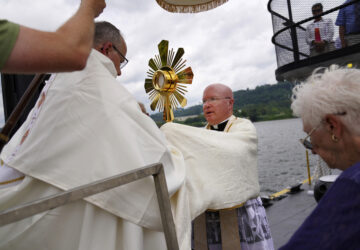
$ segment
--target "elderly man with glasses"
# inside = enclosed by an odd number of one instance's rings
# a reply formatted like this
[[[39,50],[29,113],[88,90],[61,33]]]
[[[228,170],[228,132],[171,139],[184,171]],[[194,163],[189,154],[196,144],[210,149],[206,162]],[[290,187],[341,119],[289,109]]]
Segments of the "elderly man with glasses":
[[[152,119],[142,113],[136,100],[116,79],[127,62],[126,56],[127,46],[118,29],[108,22],[99,22],[95,24],[94,48],[91,52],[84,70],[75,72],[54,74],[46,84],[36,104],[25,122],[3,149],[1,159],[4,165],[0,167],[0,211],[56,193],[90,183],[159,162],[163,163],[166,174],[170,196],[182,184],[183,178],[178,176],[164,137]],[[165,249],[166,246],[162,230],[154,183],[150,177],[88,197],[84,200],[74,202],[11,224],[0,227],[0,249],[50,249],[54,250],[73,249],[114,250]]]
[[[273,243],[264,207],[263,206],[260,197],[252,197],[245,202],[225,209],[217,210],[209,210],[197,217],[194,222],[194,231],[195,239],[194,241],[195,249],[207,249],[211,250],[232,249],[240,249],[257,250],[263,249],[266,250],[273,249]],[[206,129],[230,134],[238,132],[242,133],[244,137],[250,134],[256,135],[255,127],[249,120],[233,116],[233,106],[234,102],[232,90],[228,86],[221,84],[211,84],[204,89],[203,96],[203,110],[205,118],[207,121]],[[199,242],[198,238],[206,233],[207,237],[207,242]],[[254,156],[255,163],[252,170],[257,172],[256,155]],[[221,166],[219,166],[219,171],[227,171],[221,170]],[[240,166],[240,162],[236,163]],[[202,247],[205,243],[205,247],[201,248]]]
[[[334,50],[335,48],[333,40],[334,31],[334,27],[333,23],[331,19],[322,18],[321,14],[323,11],[323,7],[321,3],[317,3],[312,6],[312,12],[313,16],[316,16],[313,23],[309,24],[306,29],[306,42],[310,47],[310,56],[314,56]]]
[[[116,27],[112,26],[109,22],[98,22],[95,24],[94,49],[98,51],[110,59],[113,63],[115,67],[118,76],[122,75],[121,74],[121,69],[125,67],[128,62],[128,60],[125,56],[127,49],[126,43],[121,35],[113,32]]]

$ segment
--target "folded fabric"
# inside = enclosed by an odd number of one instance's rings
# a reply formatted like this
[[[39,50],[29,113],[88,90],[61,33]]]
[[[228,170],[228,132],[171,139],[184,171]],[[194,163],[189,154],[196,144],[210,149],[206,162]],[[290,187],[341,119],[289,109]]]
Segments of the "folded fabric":
[[[235,206],[259,195],[260,189],[258,181],[257,160],[257,138],[255,128],[251,122],[245,119],[238,118],[232,123],[231,130],[227,133],[192,127],[174,123],[167,123],[160,128],[164,132],[169,143],[180,151],[184,157],[186,170],[186,178],[184,183],[176,194],[171,199],[174,211],[177,230],[178,238],[184,239],[184,244],[190,245],[191,227],[189,222],[207,209],[218,209],[229,208]]]

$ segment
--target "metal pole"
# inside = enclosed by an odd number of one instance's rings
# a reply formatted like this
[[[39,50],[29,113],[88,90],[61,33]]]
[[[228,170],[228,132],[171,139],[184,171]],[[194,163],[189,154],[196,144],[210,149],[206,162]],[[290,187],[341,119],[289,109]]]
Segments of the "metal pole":
[[[306,150],[306,157],[307,165],[308,179],[309,185],[311,185],[311,179],[310,170],[309,157],[308,150]]]
[[[296,26],[291,26],[290,30],[292,42],[293,47],[294,59],[295,62],[298,62],[300,58],[299,57],[299,50],[297,37]],[[290,24],[294,24],[293,19],[291,7],[291,0],[287,0],[288,8],[288,12],[289,16]]]
[[[163,165],[160,163],[156,163],[151,165],[101,180],[72,189],[58,194],[43,198],[27,204],[19,206],[0,212],[0,226],[6,225],[50,209],[52,209],[80,199],[129,183],[152,175],[154,179],[155,186],[165,238],[168,250],[179,250],[178,240],[177,239],[175,225],[173,218],[168,190]]]
[[[153,164],[146,167],[127,172],[101,180],[81,186],[50,196],[22,205],[0,212],[0,226],[2,226],[28,217],[66,204],[107,190],[113,188],[120,186],[157,173],[161,167],[161,164],[157,163],[158,164]]]
[[[158,173],[153,175],[154,178],[160,212],[163,229],[165,236],[167,247],[168,250],[179,250],[179,247],[176,234],[175,225],[172,214],[170,201],[168,191],[164,170],[162,163],[159,167]]]

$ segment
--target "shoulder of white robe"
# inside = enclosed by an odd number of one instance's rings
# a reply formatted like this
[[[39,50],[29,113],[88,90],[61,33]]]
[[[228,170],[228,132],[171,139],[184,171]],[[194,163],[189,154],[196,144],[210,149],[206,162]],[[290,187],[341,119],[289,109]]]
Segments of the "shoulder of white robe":
[[[227,132],[239,132],[243,133],[245,131],[253,133],[256,135],[256,129],[254,125],[249,119],[236,117],[235,116],[231,116],[227,125],[224,131]]]
[[[228,132],[230,128],[231,128],[233,124],[238,118],[233,115],[229,118],[227,125],[226,123],[226,126],[224,130],[224,132]]]

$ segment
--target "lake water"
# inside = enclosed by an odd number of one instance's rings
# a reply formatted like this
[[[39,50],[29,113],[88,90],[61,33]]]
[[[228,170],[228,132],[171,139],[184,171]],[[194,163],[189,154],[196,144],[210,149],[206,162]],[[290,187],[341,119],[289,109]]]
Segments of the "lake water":
[[[302,123],[301,119],[287,119],[285,120],[281,120],[261,122],[254,123],[257,130],[258,138],[258,165],[260,186],[261,186],[261,195],[268,195],[280,191],[285,188],[307,179],[306,151],[299,141],[300,138],[304,138],[306,135],[302,128]],[[311,173],[313,173],[318,157],[309,152],[309,156]]]

